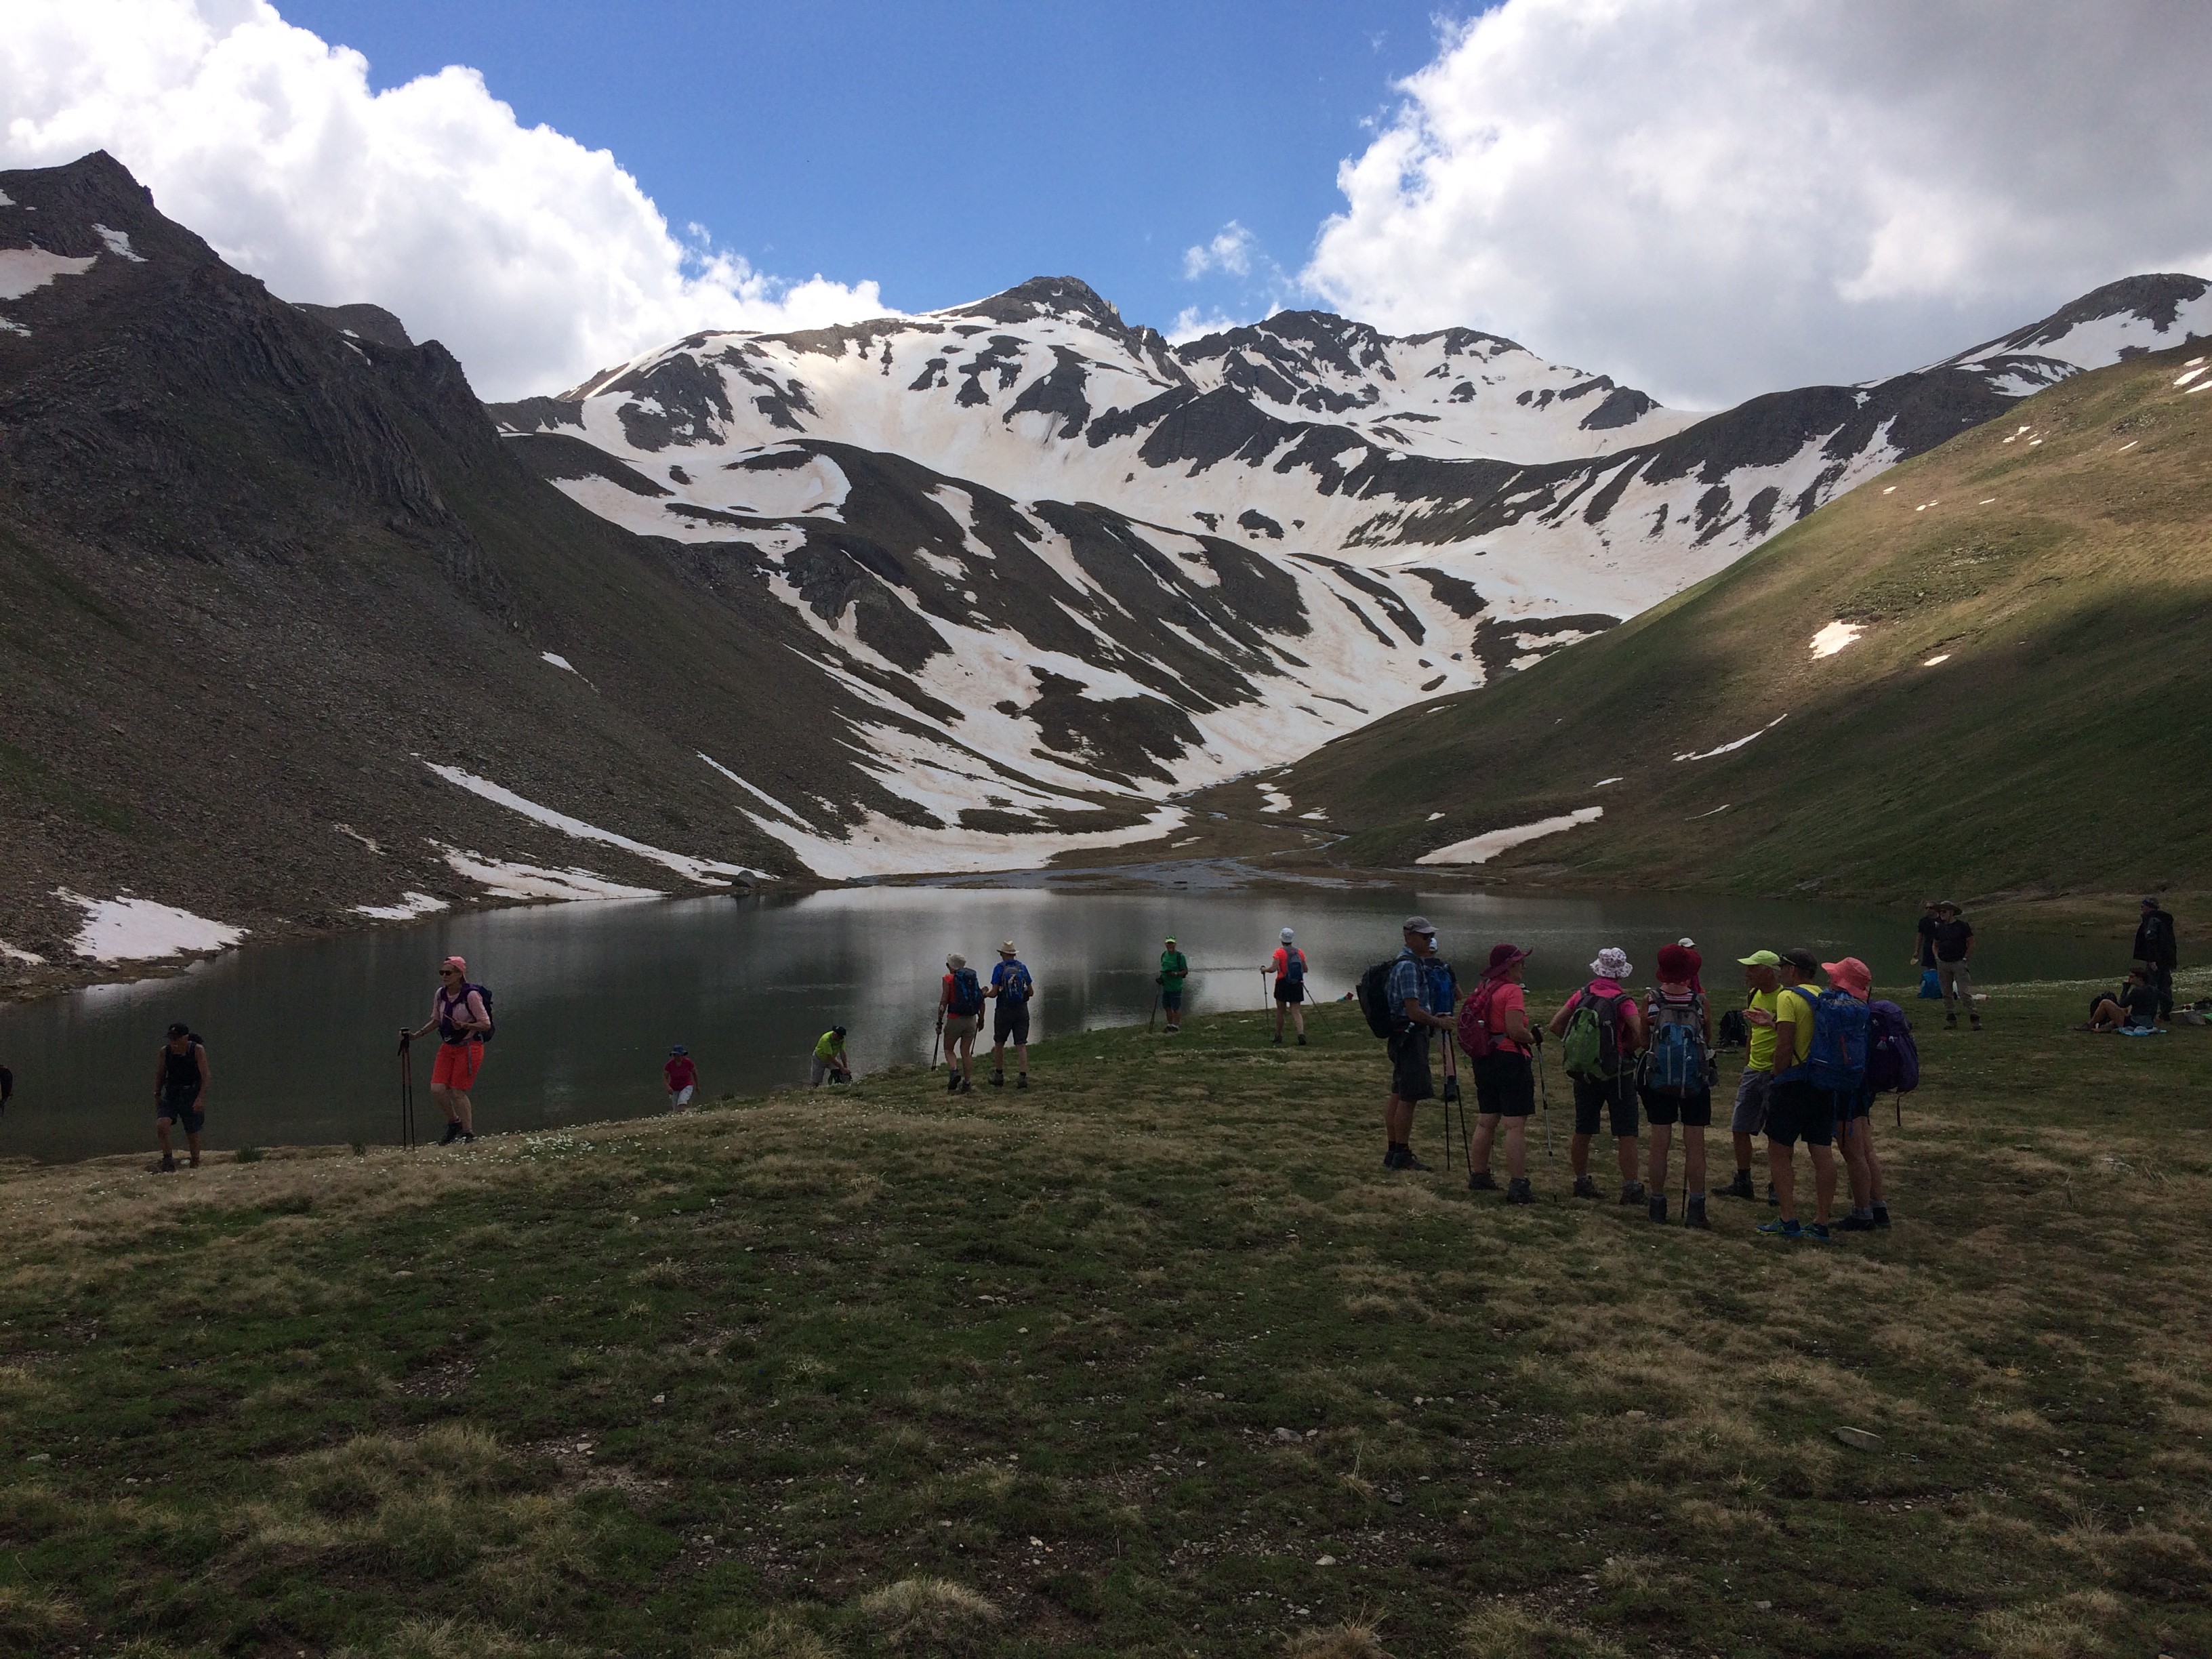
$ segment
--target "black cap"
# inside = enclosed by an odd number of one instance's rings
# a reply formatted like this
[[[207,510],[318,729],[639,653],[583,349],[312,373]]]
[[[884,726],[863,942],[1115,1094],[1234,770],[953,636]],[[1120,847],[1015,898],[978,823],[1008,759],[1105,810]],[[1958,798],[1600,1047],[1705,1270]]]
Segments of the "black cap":
[[[167,1037],[171,1040],[191,1036],[190,1026],[182,1023],[173,1023],[167,1029]]]
[[[1796,947],[1784,953],[1784,959],[1808,980],[1820,974],[1820,969],[1817,955],[1803,947]]]
[[[848,1033],[848,1028],[841,1024],[832,1027],[834,1035],[840,1037],[845,1036]]]

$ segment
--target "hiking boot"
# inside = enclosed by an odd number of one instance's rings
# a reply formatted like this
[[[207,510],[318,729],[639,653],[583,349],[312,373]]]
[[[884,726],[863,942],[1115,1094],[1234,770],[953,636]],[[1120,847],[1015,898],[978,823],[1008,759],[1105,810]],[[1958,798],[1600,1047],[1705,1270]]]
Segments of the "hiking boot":
[[[1586,1174],[1576,1177],[1572,1189],[1572,1197],[1595,1199],[1600,1196],[1594,1178]]]
[[[1629,1206],[1645,1200],[1646,1190],[1644,1182],[1632,1181],[1624,1183],[1618,1202],[1624,1206]]]
[[[988,1080],[991,1086],[1003,1086],[1005,1080],[1005,1075],[1002,1070],[993,1073]]]
[[[1758,1233],[1794,1240],[1802,1237],[1803,1230],[1799,1221],[1794,1218],[1786,1220],[1778,1218],[1759,1224],[1755,1230]]]
[[[1874,1221],[1877,1229],[1888,1229],[1892,1224],[1890,1215],[1886,1204],[1878,1202],[1872,1206]]]
[[[1387,1147],[1382,1167],[1387,1170],[1395,1170],[1401,1167],[1401,1158],[1406,1156],[1399,1146],[1394,1144]]]
[[[1739,1169],[1729,1183],[1718,1190],[1718,1195],[1753,1200],[1757,1195],[1749,1170]]]
[[[461,1131],[460,1124],[456,1121],[449,1121],[441,1140],[438,1144],[441,1146],[448,1146],[459,1137]]]
[[[1978,1014],[1970,1015],[1970,1029],[1976,1031],[1979,1031],[1984,1028]]]
[[[1877,1224],[1871,1217],[1862,1217],[1856,1215],[1848,1215],[1836,1224],[1838,1231],[1851,1232],[1876,1231]]]
[[[1805,1236],[1820,1243],[1834,1243],[1831,1228],[1828,1224],[1815,1222],[1805,1230]]]
[[[949,1093],[957,1092],[961,1085],[961,1079],[959,1075],[956,1071],[949,1078],[945,1091]]]
[[[1030,1085],[1029,1079],[1025,1072],[1018,1073],[1015,1086],[1018,1089],[1026,1090]]]
[[[460,1138],[463,1144],[473,1144],[477,1139],[477,1134],[471,1130],[463,1129]]]
[[[1668,1200],[1666,1194],[1653,1194],[1648,1199],[1648,1212],[1650,1221],[1657,1224],[1664,1224],[1668,1218]]]
[[[1432,1167],[1412,1153],[1409,1146],[1404,1152],[1400,1168],[1403,1170],[1421,1172],[1430,1172]]]
[[[1299,1034],[1297,1037],[1297,1046],[1308,1046],[1308,1037],[1304,1034]]]
[[[1283,1046],[1283,1037],[1279,1032],[1271,1038],[1271,1046]]]
[[[1470,1172],[1468,1180],[1468,1185],[1470,1190],[1478,1191],[1497,1190],[1497,1183],[1490,1170],[1485,1170]]]
[[[1711,1224],[1707,1217],[1705,1197],[1700,1194],[1686,1199],[1684,1225],[1688,1228],[1701,1230],[1711,1230]]]
[[[972,1092],[972,1082],[963,1078],[958,1084],[958,1092],[965,1095]]]
[[[1945,1029],[1955,1030],[1958,1024],[1956,1014],[1947,1014],[1945,1021]]]
[[[1509,1205],[1533,1205],[1534,1201],[1528,1180],[1524,1178],[1516,1178],[1509,1182],[1504,1201]]]
[[[164,1154],[156,1166],[157,1172],[173,1172],[179,1168],[173,1155]]]

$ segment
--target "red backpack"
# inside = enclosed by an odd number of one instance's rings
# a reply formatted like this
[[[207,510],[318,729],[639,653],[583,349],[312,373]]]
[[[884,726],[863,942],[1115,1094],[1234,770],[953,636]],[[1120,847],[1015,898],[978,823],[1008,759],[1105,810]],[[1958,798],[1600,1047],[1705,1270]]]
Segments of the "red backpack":
[[[1462,1049],[1472,1059],[1486,1058],[1492,1052],[1493,1033],[1489,1024],[1491,1006],[1497,989],[1504,981],[1488,981],[1462,1004],[1457,1018],[1456,1036]]]

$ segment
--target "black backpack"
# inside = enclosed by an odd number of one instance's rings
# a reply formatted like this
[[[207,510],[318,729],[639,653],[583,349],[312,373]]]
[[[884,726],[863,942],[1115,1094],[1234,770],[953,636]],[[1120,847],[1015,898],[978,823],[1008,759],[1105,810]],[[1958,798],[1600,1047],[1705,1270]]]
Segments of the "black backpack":
[[[1731,1009],[1723,1014],[1717,1028],[1717,1046],[1723,1048],[1748,1048],[1751,1030],[1746,1012],[1743,1009]]]
[[[1374,1036],[1386,1039],[1395,1034],[1401,1022],[1400,1011],[1393,1006],[1389,993],[1389,981],[1397,959],[1392,958],[1366,969],[1358,982],[1358,1001]]]

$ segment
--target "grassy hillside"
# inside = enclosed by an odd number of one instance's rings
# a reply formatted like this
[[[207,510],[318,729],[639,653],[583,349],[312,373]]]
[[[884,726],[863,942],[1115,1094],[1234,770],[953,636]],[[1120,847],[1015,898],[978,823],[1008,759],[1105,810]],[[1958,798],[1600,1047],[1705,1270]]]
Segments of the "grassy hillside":
[[[1598,805],[1603,818],[1498,857],[1482,869],[1610,884],[1647,883],[1911,898],[1939,890],[1971,896],[2212,888],[2212,398],[2174,384],[2204,343],[2066,381],[1829,505],[1712,580],[1492,688],[1395,716],[1326,747],[1281,780],[1302,811],[1321,806],[1350,838],[1334,854],[1359,864],[1400,865],[1466,837]],[[1815,656],[1814,639],[1838,621],[1863,631],[1834,655]],[[1711,758],[1680,760],[1734,743],[1787,716],[1754,741]]]
[[[2080,989],[2015,987],[1992,998],[1983,1036],[1929,1033],[1923,1090],[1881,1131],[1897,1227],[1827,1247],[1758,1237],[1766,1206],[1716,1199],[1714,1232],[1652,1227],[1639,1210],[1574,1201],[1537,1128],[1533,1209],[1469,1194],[1455,1170],[1386,1177],[1377,1168],[1380,1049],[1348,1008],[1316,1009],[1313,1048],[1269,1049],[1260,1015],[1207,1018],[1172,1044],[1133,1027],[1041,1044],[1033,1089],[951,1100],[910,1068],[849,1090],[418,1152],[287,1151],[162,1177],[125,1159],[0,1176],[8,1314],[0,1339],[0,1649],[12,1654],[391,1656],[395,1659],[1092,1654],[1358,1659],[1409,1655],[2074,1656],[2207,1650],[2212,1414],[2208,1149],[2174,1123],[2172,1101],[2212,1084],[2205,1031],[2131,1042],[2072,1034]],[[1442,1162],[1434,1106],[1415,1144]]]

